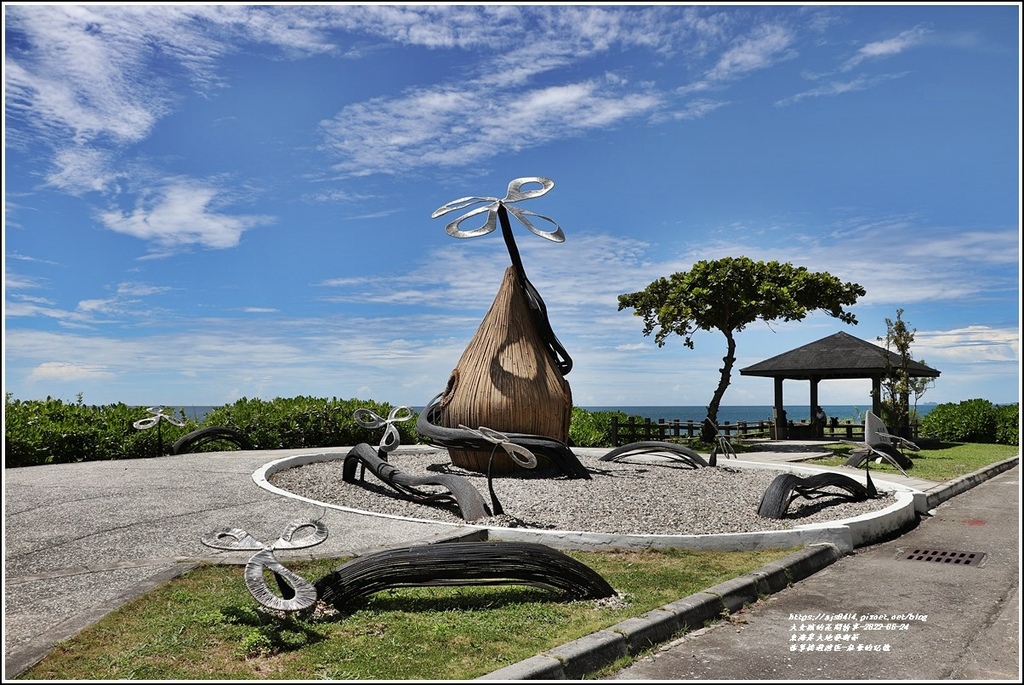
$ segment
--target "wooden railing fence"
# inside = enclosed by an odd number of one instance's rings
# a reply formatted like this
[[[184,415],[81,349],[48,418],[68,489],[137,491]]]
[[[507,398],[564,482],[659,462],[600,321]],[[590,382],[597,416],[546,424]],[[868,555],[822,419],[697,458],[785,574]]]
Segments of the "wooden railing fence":
[[[683,421],[676,419],[659,419],[655,422],[648,418],[642,419],[631,416],[625,421],[621,421],[613,414],[610,426],[611,438],[615,447],[639,441],[666,441],[670,439],[693,439],[699,437],[701,432],[701,422],[691,420]],[[770,438],[774,437],[773,422],[768,419],[751,422],[722,423],[718,426],[719,432],[728,437],[745,439]],[[828,423],[824,429],[824,439],[864,441],[864,424],[847,421],[840,423]],[[801,422],[791,422],[787,428],[789,439],[813,439],[813,429],[810,424]]]

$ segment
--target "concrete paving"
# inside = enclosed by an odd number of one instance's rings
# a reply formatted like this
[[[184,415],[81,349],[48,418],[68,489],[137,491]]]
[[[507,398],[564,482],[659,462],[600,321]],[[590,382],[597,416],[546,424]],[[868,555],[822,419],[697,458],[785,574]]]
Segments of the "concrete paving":
[[[154,459],[41,466],[5,470],[4,573],[5,646],[4,677],[15,677],[42,658],[54,645],[80,631],[120,605],[204,561],[244,563],[250,553],[220,552],[201,545],[201,535],[222,527],[241,527],[262,541],[275,541],[286,522],[299,518],[323,520],[331,534],[325,542],[308,550],[278,553],[281,559],[351,556],[391,546],[456,539],[468,532],[461,526],[446,526],[323,507],[261,488],[253,475],[268,462],[311,452],[307,450],[275,450],[175,456]],[[816,545],[795,556],[779,568],[737,580],[717,594],[685,599],[656,616],[646,617],[625,627],[629,650],[638,650],[652,636],[668,640],[684,624],[720,602],[733,603],[729,610],[740,610],[751,587],[776,593],[785,587],[784,579],[803,578],[840,561],[843,552],[830,545]],[[583,674],[600,667],[607,653],[599,634],[580,645],[564,646]],[[992,475],[985,472],[953,486],[920,482],[922,500],[936,506],[951,494],[968,490]],[[801,460],[808,455],[765,452],[743,457],[769,463]],[[1017,535],[1016,519],[997,522],[1005,537]],[[517,665],[527,678],[547,677],[528,667]],[[343,455],[348,447],[315,450],[326,455]],[[556,657],[537,655],[549,671],[550,659]],[[555,678],[566,677],[565,668],[552,670]],[[1019,510],[1019,497],[1008,498]]]

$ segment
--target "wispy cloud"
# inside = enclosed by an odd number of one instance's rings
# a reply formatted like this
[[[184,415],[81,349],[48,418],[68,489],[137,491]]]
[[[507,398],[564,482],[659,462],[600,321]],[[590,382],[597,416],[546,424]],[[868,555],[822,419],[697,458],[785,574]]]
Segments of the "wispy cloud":
[[[853,79],[845,81],[833,80],[813,88],[776,101],[775,106],[785,106],[797,103],[808,98],[837,96],[869,89],[881,83],[905,77],[909,72],[886,74],[871,76],[859,76]]]
[[[54,152],[52,169],[47,176],[47,184],[75,195],[91,192],[116,192],[119,179],[124,177],[123,172],[116,171],[117,161],[114,154],[109,151],[90,146],[79,145],[62,148]]]
[[[310,320],[259,307],[248,307],[236,317],[182,321],[134,339],[13,329],[7,332],[8,371],[38,380],[91,373],[107,384],[121,376],[160,379],[162,387],[181,387],[181,396],[228,402],[240,396],[288,396],[296,386],[315,396],[355,395],[419,405],[440,391],[494,296],[509,260],[499,239],[458,242],[423,256],[422,263],[405,275],[375,278],[337,278],[310,285],[320,298],[332,300],[331,312]],[[1017,253],[1017,238],[1011,231],[977,232],[962,239],[963,258],[950,259],[952,233],[923,223],[918,217],[861,218],[832,235],[827,233],[801,244],[802,260],[794,260],[789,233],[773,241],[755,226],[732,226],[729,244],[709,245],[694,253],[622,237],[576,232],[563,244],[524,239],[520,245],[525,268],[547,304],[552,327],[576,363],[571,379],[576,404],[595,404],[586,397],[616,398],[621,392],[625,404],[644,404],[634,393],[638,387],[658,388],[666,396],[657,403],[704,404],[722,353],[720,336],[707,333],[692,352],[674,344],[659,348],[642,335],[639,319],[617,309],[617,295],[644,287],[653,278],[689,268],[695,260],[742,254],[758,259],[791,261],[862,283],[870,293],[857,308],[890,305],[909,307],[921,302],[954,302],[966,293],[974,299],[998,286],[999,277],[989,274],[996,253]],[[1015,364],[1019,356],[1017,329],[978,324],[964,329],[918,331],[913,351],[945,372],[953,364]],[[145,308],[127,305],[132,297],[160,296],[160,288],[127,280],[114,286],[116,295],[64,316],[128,321]],[[819,328],[823,336],[835,330],[835,322],[811,319],[796,325],[754,326],[744,334],[741,364],[757,362],[758,335],[784,335],[803,342]],[[882,237],[920,245],[906,261],[879,266],[869,249]],[[729,402],[741,403],[742,392],[755,392],[738,379]],[[98,393],[85,374],[74,387]],[[873,334],[863,315],[856,336]],[[124,399],[140,402],[175,401],[175,397]],[[237,373],[237,358],[246,358],[245,373]],[[665,368],[673,368],[669,384]]]
[[[921,26],[917,26],[911,29],[904,31],[892,38],[867,43],[858,50],[854,56],[849,59],[841,66],[841,70],[848,71],[858,66],[866,60],[874,60],[892,57],[920,44],[924,41],[930,30]]]
[[[4,281],[6,290],[23,290],[36,289],[41,287],[42,283],[40,279],[35,277],[30,277],[14,273],[5,268]]]
[[[715,101],[701,98],[689,102],[673,113],[672,117],[676,119],[687,120],[694,120],[703,118],[720,108],[729,105],[728,101]]]
[[[752,30],[733,39],[731,45],[722,52],[715,64],[704,72],[702,78],[676,89],[678,95],[688,95],[722,87],[753,72],[769,68],[780,62],[793,58],[798,53],[792,48],[796,35],[793,30],[781,24],[767,23],[756,25]]]
[[[794,33],[788,28],[778,24],[767,24],[756,27],[750,34],[740,39],[720,57],[717,63],[705,74],[705,78],[713,83],[737,78],[755,70],[759,70],[772,66],[781,60],[794,56],[791,46],[794,40]]]
[[[144,304],[146,298],[158,297],[172,290],[169,286],[159,286],[138,282],[125,281],[112,287],[113,293],[107,297],[86,298],[76,302],[73,308],[62,308],[47,297],[8,292],[5,302],[5,316],[11,319],[22,318],[46,318],[59,321],[62,326],[73,328],[91,327],[144,320],[158,316],[162,310]],[[18,284],[19,288],[43,289],[46,285],[33,281]],[[8,283],[8,291],[13,290]]]
[[[390,173],[431,166],[458,167],[494,157],[504,151],[528,149],[552,140],[575,136],[588,130],[605,129],[622,121],[652,113],[662,104],[659,93],[626,91],[616,78],[513,91],[498,89],[489,79],[431,88],[415,89],[399,99],[383,98],[346,107],[337,116],[323,123],[325,147],[342,159],[335,167],[339,172],[353,174]]]
[[[200,94],[211,95],[228,82],[218,72],[223,58],[255,44],[278,48],[289,58],[350,51],[362,38],[438,49],[487,50],[479,72],[465,81],[412,89],[398,98],[378,99],[349,106],[324,125],[325,147],[340,158],[338,168],[348,174],[386,173],[428,165],[464,166],[510,150],[519,150],[651,114],[664,100],[649,84],[635,84],[617,73],[598,80],[560,80],[546,85],[531,83],[536,77],[619,45],[670,54],[685,38],[720,31],[714,21],[681,20],[668,8],[648,7],[626,12],[600,7],[423,6],[244,6],[240,5],[106,6],[51,5],[7,7],[6,107],[10,134],[31,130],[53,150],[46,181],[49,186],[74,194],[98,193],[107,197],[139,195],[134,211],[109,209],[100,215],[104,226],[149,243],[155,256],[186,246],[222,248],[238,245],[240,234],[265,219],[211,211],[208,206],[220,192],[172,177],[157,168],[138,169],[152,161],[130,158],[129,149],[146,139],[186,94],[171,88],[170,74],[183,75]],[[694,105],[685,116],[700,116],[710,109]],[[324,200],[353,199],[325,190]],[[495,40],[515,48],[494,53]],[[338,31],[342,31],[350,46],[340,45]],[[189,201],[186,190],[197,191]]]
[[[907,76],[910,71],[869,75],[863,74],[850,78],[836,76],[853,70],[866,62],[874,62],[898,55],[925,42],[932,31],[919,26],[902,32],[893,38],[867,43],[857,50],[855,55],[847,59],[835,69],[821,73],[803,72],[804,79],[823,82],[821,84],[809,89],[775,101],[775,106],[788,106],[810,98],[837,96],[867,90],[885,82]]]

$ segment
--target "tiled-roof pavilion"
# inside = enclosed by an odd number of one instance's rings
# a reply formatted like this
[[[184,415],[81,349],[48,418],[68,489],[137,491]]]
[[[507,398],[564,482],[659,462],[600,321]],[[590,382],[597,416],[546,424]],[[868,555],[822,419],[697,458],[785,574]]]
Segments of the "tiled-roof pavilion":
[[[809,416],[813,415],[814,410],[818,405],[818,382],[827,379],[872,379],[872,412],[879,416],[881,412],[881,383],[886,374],[900,366],[900,356],[895,353],[841,331],[830,336],[794,349],[740,370],[740,375],[770,377],[775,379],[775,403],[776,411],[784,407],[783,394],[783,380],[788,379],[810,381]],[[938,377],[940,372],[916,361],[910,361],[908,368],[911,377]],[[778,437],[786,437],[783,431]],[[887,356],[889,363],[888,369],[886,363]]]

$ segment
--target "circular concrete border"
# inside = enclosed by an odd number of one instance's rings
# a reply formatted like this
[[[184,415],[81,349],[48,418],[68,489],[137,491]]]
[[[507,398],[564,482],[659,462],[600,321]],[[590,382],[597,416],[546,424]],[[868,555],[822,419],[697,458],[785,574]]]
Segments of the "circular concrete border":
[[[921,494],[919,490],[872,476],[877,489],[895,493],[896,502],[881,510],[852,518],[824,523],[799,525],[791,529],[754,532],[694,535],[646,534],[621,534],[512,528],[447,522],[386,514],[327,503],[304,497],[272,485],[267,478],[278,471],[315,462],[336,461],[344,458],[344,453],[319,452],[289,456],[269,462],[255,471],[251,477],[259,487],[279,495],[346,512],[474,531],[486,531],[489,539],[544,543],[554,548],[580,550],[670,548],[697,550],[737,551],[759,549],[783,549],[817,543],[832,543],[845,553],[903,528],[916,518],[915,494]],[[789,464],[785,466],[729,459],[729,466],[808,474],[822,473],[829,470]],[[851,478],[866,484],[864,476],[850,474]]]

